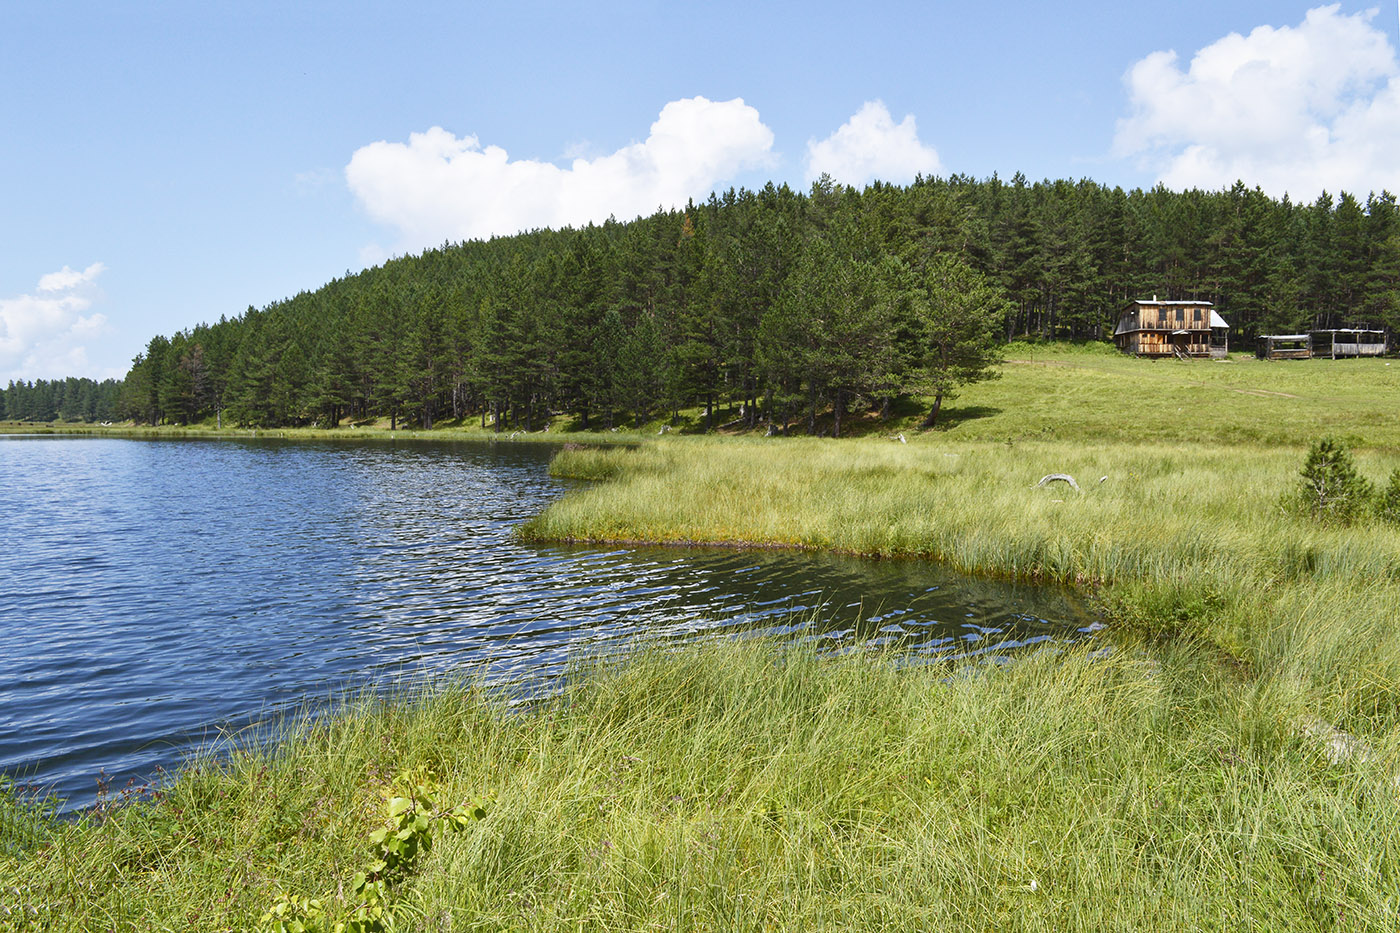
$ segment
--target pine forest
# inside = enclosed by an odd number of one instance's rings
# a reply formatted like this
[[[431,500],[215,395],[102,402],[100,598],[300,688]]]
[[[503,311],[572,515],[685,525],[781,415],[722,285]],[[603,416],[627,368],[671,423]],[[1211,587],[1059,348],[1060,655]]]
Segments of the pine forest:
[[[569,414],[582,429],[630,426],[696,409],[705,428],[717,427],[721,406],[749,425],[815,431],[820,415],[839,435],[843,417],[880,411],[902,398],[927,398],[929,424],[960,385],[986,376],[1010,340],[1107,340],[1121,310],[1134,298],[1209,299],[1230,324],[1233,346],[1250,348],[1256,335],[1363,323],[1394,328],[1400,324],[1400,214],[1392,194],[1323,196],[1305,205],[1238,184],[1221,191],[1121,190],[1087,180],[1030,182],[1014,179],[922,178],[907,186],[841,187],[824,178],[805,193],[775,185],[726,193],[636,220],[450,244],[364,270],[258,309],[150,340],[122,383],[11,383],[0,417],[182,424],[216,418],[219,424],[264,427],[386,419],[395,427],[471,419],[499,430],[539,430],[552,415]]]

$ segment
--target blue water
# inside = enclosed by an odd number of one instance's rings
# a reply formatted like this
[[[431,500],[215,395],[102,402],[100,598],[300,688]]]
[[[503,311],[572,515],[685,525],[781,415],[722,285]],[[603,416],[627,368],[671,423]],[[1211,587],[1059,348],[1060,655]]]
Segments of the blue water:
[[[92,803],[99,773],[119,785],[178,765],[192,749],[275,712],[352,688],[488,665],[491,677],[527,680],[560,671],[571,656],[652,638],[755,631],[818,639],[835,651],[897,641],[926,656],[1001,658],[1023,646],[1071,637],[1095,627],[1084,610],[1063,592],[968,580],[918,561],[870,561],[804,553],[710,549],[624,549],[534,546],[515,541],[511,530],[564,491],[547,473],[548,449],[533,445],[421,442],[174,441],[16,436],[0,440],[0,772],[51,790],[78,807]]]

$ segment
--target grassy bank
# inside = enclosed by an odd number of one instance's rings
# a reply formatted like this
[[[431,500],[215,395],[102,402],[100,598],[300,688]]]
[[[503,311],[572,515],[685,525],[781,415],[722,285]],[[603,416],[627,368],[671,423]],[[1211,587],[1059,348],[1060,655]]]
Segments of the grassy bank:
[[[43,851],[0,869],[6,929],[243,929],[282,891],[322,898],[333,920],[345,909],[342,895],[383,807],[377,790],[400,768],[424,764],[439,773],[443,803],[493,793],[490,815],[464,833],[445,836],[394,892],[396,914],[405,929],[563,930],[1290,929],[1369,928],[1396,915],[1400,826],[1388,770],[1381,760],[1334,765],[1293,728],[1306,709],[1253,681],[1221,677],[1194,652],[1170,647],[1151,656],[1128,647],[1105,657],[1041,654],[993,674],[899,667],[893,658],[819,659],[759,642],[711,644],[633,658],[623,666],[579,671],[566,694],[514,715],[479,690],[447,688],[413,701],[364,704],[322,724],[304,724],[271,756],[240,756],[184,774],[158,804],[117,811],[105,822],[66,827]]]
[[[950,443],[940,438],[921,443],[833,443],[814,440],[678,441],[627,451],[564,451],[555,462],[561,473],[614,478],[577,491],[525,526],[526,536],[546,539],[755,544],[838,549],[866,555],[927,557],[969,572],[1069,583],[1093,590],[1119,627],[1212,644],[1261,676],[1280,678],[1306,691],[1323,713],[1349,729],[1389,728],[1400,675],[1400,528],[1379,522],[1345,529],[1319,526],[1283,510],[1280,495],[1296,481],[1301,451],[1121,443],[1094,447],[1060,442]],[[1361,456],[1362,469],[1381,477],[1397,464],[1389,453]],[[1041,476],[1069,472],[1082,482],[1082,495],[1060,482],[1034,489]]]
[[[495,431],[470,425],[441,425],[429,430],[408,427],[390,430],[387,423],[359,426],[255,428],[225,426],[221,428],[209,423],[186,425],[139,425],[128,423],[113,424],[0,422],[0,435],[10,434],[48,436],[71,435],[94,437],[121,437],[147,439],[276,439],[365,442],[390,442],[424,440],[517,443],[584,443],[592,445],[607,445],[617,443],[635,443],[638,439],[656,436],[656,430],[649,434],[633,431],[604,432],[588,431]]]

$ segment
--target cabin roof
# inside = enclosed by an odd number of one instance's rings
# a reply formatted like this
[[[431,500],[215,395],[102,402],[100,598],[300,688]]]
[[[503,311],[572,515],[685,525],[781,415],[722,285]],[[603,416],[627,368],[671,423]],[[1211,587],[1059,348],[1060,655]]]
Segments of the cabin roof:
[[[1137,299],[1131,303],[1141,306],[1178,306],[1201,307],[1211,307],[1213,302],[1201,300],[1161,300]]]
[[[1260,339],[1279,341],[1298,341],[1310,339],[1311,334],[1279,334],[1277,335],[1259,335]]]

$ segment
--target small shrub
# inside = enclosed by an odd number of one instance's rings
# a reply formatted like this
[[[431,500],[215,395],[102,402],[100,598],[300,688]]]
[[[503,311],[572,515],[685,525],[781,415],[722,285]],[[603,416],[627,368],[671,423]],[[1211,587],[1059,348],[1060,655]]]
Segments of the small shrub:
[[[1302,479],[1296,495],[1295,506],[1300,513],[1320,523],[1351,524],[1365,512],[1373,496],[1373,484],[1358,472],[1348,449],[1343,443],[1331,437],[1324,437],[1315,442],[1310,449],[1300,474]]]
[[[1396,469],[1391,473],[1388,483],[1380,495],[1376,507],[1377,516],[1384,521],[1400,524],[1400,469]]]
[[[369,863],[355,874],[350,886],[351,903],[348,918],[330,927],[331,933],[389,933],[397,927],[391,901],[395,886],[416,869],[418,858],[431,850],[434,824],[444,824],[452,830],[461,830],[488,815],[484,798],[438,810],[432,801],[437,789],[430,773],[423,767],[401,773],[386,792],[387,818],[384,824],[368,836],[373,850]],[[326,933],[324,902],[280,891],[258,922],[257,933]]]

